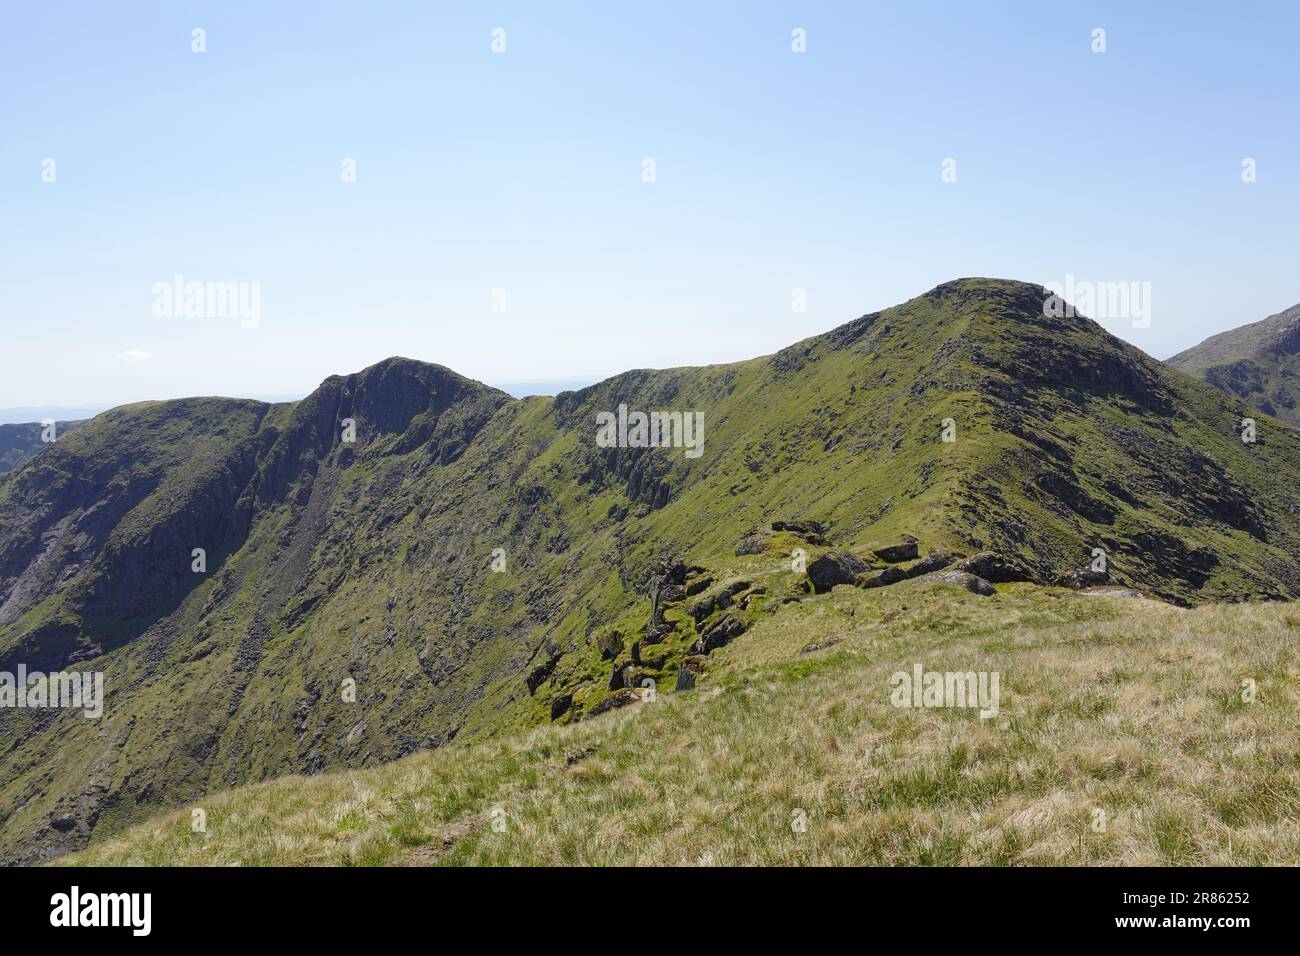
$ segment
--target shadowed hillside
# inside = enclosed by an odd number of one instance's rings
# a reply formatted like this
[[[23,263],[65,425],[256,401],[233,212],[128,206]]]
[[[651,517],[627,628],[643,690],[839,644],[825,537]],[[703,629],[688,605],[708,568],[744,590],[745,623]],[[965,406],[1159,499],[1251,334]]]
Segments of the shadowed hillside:
[[[1300,425],[1300,304],[1260,321],[1216,335],[1168,360],[1169,365],[1194,375],[1260,409],[1293,425]]]
[[[47,444],[41,440],[44,427],[41,423],[34,422],[21,424],[0,424],[0,475],[11,471]],[[57,421],[56,426],[55,437],[66,435],[83,423],[79,421]]]

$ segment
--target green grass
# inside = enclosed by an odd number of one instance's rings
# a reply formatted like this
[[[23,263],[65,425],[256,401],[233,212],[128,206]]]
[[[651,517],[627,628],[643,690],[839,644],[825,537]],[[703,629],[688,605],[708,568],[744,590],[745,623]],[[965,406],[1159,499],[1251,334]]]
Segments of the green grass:
[[[1245,605],[1187,610],[1135,599],[1095,598],[1020,585],[983,599],[948,587],[903,584],[891,591],[839,591],[768,617],[713,658],[701,688],[567,727],[550,727],[442,749],[366,770],[283,779],[205,798],[207,834],[193,834],[188,810],[154,820],[65,860],[76,865],[188,865],[991,864],[995,865],[1290,864],[1300,855],[1300,753],[1294,732],[1300,699],[1300,655],[1287,622],[1296,605]],[[917,661],[934,670],[998,670],[1003,678],[1000,716],[983,721],[971,711],[895,709],[888,701],[888,677]],[[842,616],[841,643],[827,651],[798,655],[817,620]],[[1245,675],[1258,681],[1254,703],[1233,704]],[[955,634],[944,625],[951,614],[970,617],[971,629]],[[790,828],[798,810],[807,815],[804,833]],[[1105,829],[1092,826],[1097,810],[1105,812]],[[1002,642],[989,650],[988,633],[1002,633]],[[502,833],[492,827],[494,810],[505,820]],[[907,610],[885,624],[881,619],[904,604]]]
[[[792,542],[776,539],[767,554],[736,558],[736,540],[751,526],[804,517],[824,522],[835,545],[863,550],[913,533],[926,551],[996,549],[1027,564],[1042,580],[1087,563],[1093,547],[1105,547],[1116,579],[1185,604],[1300,596],[1299,437],[1264,418],[1258,446],[1243,446],[1232,430],[1241,403],[1153,361],[1084,320],[1045,319],[1038,290],[1024,283],[966,279],[766,357],[714,367],[630,371],[577,393],[517,401],[437,367],[398,358],[326,383],[302,402],[278,406],[209,398],[131,406],[99,416],[0,481],[0,594],[18,593],[0,626],[0,655],[11,661],[38,650],[107,671],[109,702],[101,723],[64,715],[43,726],[0,712],[0,733],[16,743],[0,757],[0,860],[79,847],[80,830],[61,838],[49,825],[61,813],[95,823],[99,839],[216,791],[298,772],[375,766],[416,750],[487,742],[549,723],[552,700],[568,692],[585,713],[606,697],[611,663],[600,660],[597,637],[615,627],[635,640],[650,613],[643,585],[656,559],[668,554],[706,566],[716,578],[761,577],[772,593],[746,611],[745,653],[729,667],[710,661],[715,690],[749,686],[757,674],[808,686],[837,671],[864,626],[853,596],[774,608],[798,578],[779,571]],[[938,605],[908,616],[919,650],[965,639],[987,657],[1021,653],[1021,635],[1064,624],[1056,615],[1102,613],[1047,597],[1025,605],[1012,631],[986,604]],[[691,461],[673,450],[600,450],[593,445],[595,413],[624,403],[636,409],[702,409],[706,415],[704,456]],[[664,643],[659,679],[669,683],[694,636],[684,624]],[[523,680],[539,662],[558,657],[552,680],[531,695]],[[787,645],[841,639],[829,652],[800,660]],[[1080,720],[1108,721],[1094,697],[1072,702]],[[344,416],[358,420],[358,444],[342,448],[336,427]],[[209,574],[189,574],[190,548],[209,545]],[[958,421],[957,442],[939,441],[941,419]],[[496,547],[509,555],[505,574],[488,570]],[[357,681],[355,706],[339,694],[344,679]]]

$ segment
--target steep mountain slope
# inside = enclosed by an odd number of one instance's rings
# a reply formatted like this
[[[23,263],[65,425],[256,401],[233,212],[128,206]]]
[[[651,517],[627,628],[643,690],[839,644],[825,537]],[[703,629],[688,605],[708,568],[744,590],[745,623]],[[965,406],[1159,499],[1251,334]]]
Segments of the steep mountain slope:
[[[1265,319],[1213,336],[1196,346],[1170,358],[1167,364],[1194,375],[1260,409],[1293,425],[1300,425],[1300,304]]]
[[[1300,435],[1260,415],[1259,441],[1243,445],[1235,429],[1247,405],[1165,367],[1083,319],[1044,316],[1042,288],[1003,280],[961,280],[763,358],[722,366],[629,372],[578,392],[516,400],[440,367],[394,358],[352,376],[331,378],[303,402],[281,405],[209,398],[128,407],[104,414],[0,481],[0,666],[99,668],[107,674],[108,701],[102,721],[69,712],[0,711],[0,856],[42,859],[214,790],[289,773],[386,762],[416,750],[553,720],[570,721],[625,701],[628,683],[651,679],[670,689],[680,668],[803,592],[804,576],[790,567],[796,546],[813,562],[831,546],[863,551],[915,535],[925,550],[995,551],[1043,584],[1085,565],[1103,547],[1112,580],[1182,603],[1300,595]],[[704,412],[704,442],[698,458],[679,448],[603,448],[595,441],[597,416],[619,410]],[[750,532],[775,520],[819,522],[823,532]],[[192,571],[192,549],[206,549],[206,571]],[[688,615],[687,591],[708,606]],[[344,419],[355,421],[355,442],[344,442]]]
[[[0,424],[0,475],[11,471],[36,452],[42,449],[47,444],[41,440],[44,427],[41,423],[34,422],[22,424]],[[56,425],[56,437],[68,434],[83,423],[79,421],[58,421]]]

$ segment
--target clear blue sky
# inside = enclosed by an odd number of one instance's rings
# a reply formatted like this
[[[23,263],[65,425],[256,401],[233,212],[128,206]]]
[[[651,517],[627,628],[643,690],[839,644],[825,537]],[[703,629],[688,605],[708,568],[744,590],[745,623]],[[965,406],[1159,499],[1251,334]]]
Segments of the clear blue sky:
[[[108,403],[196,394],[304,394],[329,373],[354,371],[393,353],[438,362],[488,382],[606,376],[631,367],[707,364],[753,357],[962,276],[1151,282],[1152,326],[1107,325],[1157,358],[1299,302],[1300,127],[1297,123],[1299,13],[1295,3],[518,3],[5,3],[0,19],[0,406]],[[261,325],[247,330],[231,319],[156,318],[151,287],[179,273],[192,280],[260,282]],[[1258,182],[1241,183],[1242,158],[1257,160]],[[205,28],[207,53],[191,52],[192,28]],[[1092,28],[1107,30],[1107,52],[1092,53]],[[807,312],[791,312],[794,287],[807,289]],[[807,53],[791,52],[793,28],[806,29]],[[956,159],[957,182],[941,182],[940,162]],[[357,183],[341,182],[343,159],[356,159]],[[491,30],[506,30],[506,53],[491,52]],[[642,182],[642,159],[655,159],[657,182]],[[43,159],[55,159],[56,182],[41,182]],[[506,290],[506,312],[492,311],[492,289]]]

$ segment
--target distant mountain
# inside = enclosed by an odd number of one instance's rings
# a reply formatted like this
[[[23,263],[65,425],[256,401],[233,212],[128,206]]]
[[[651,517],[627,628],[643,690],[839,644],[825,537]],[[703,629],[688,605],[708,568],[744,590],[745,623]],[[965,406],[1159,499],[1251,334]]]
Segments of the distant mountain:
[[[1044,584],[1093,580],[1079,570],[1105,557],[1105,579],[1180,603],[1300,596],[1300,434],[1264,419],[1252,445],[1238,437],[1246,403],[1164,366],[1085,319],[1046,316],[1043,288],[1020,282],[966,278],[766,356],[728,365],[630,371],[576,392],[519,400],[441,367],[396,357],[349,376],[334,376],[297,404],[202,398],[124,406],[99,416],[0,479],[0,669],[101,669],[110,695],[102,721],[69,712],[0,711],[0,858],[39,860],[216,790],[290,773],[375,764],[448,742],[594,714],[622,701],[632,678],[672,687],[680,669],[745,628],[730,610],[763,596],[724,576],[738,554],[754,554],[787,568],[794,545],[805,549],[815,590],[843,581],[887,586],[918,539],[923,562],[901,573],[947,567],[955,553],[997,552],[986,564]],[[650,411],[704,418],[700,446],[628,448],[617,422]]]
[[[85,406],[21,406],[0,409],[0,424],[24,424],[52,419],[58,421],[77,421],[89,419],[108,409],[109,405],[87,405]]]
[[[554,396],[566,391],[576,391],[594,384],[598,381],[594,378],[553,379],[500,383],[497,387],[513,397],[522,398],[538,395],[545,396]]]
[[[1168,360],[1168,365],[1197,376],[1269,414],[1295,425],[1300,425],[1300,304],[1264,319],[1214,336]]]
[[[46,427],[38,421],[22,424],[0,424],[0,475],[11,471],[47,444],[41,439]],[[56,421],[54,436],[56,442],[59,436],[68,434],[83,423],[79,421]]]

